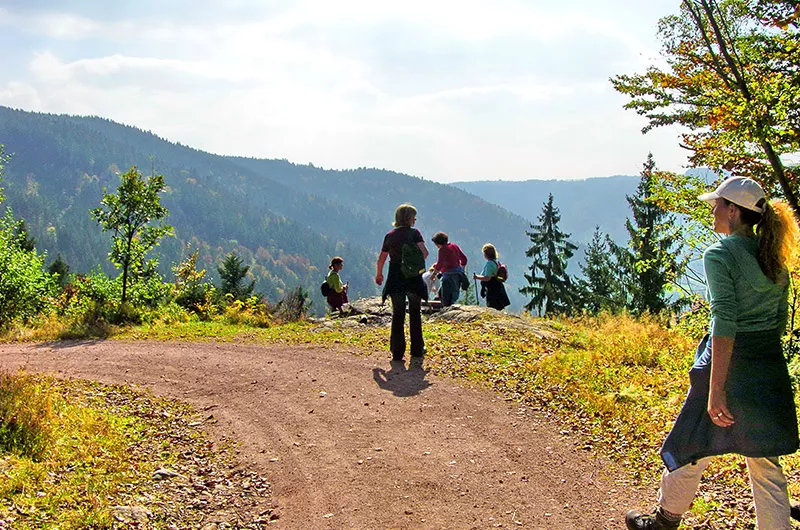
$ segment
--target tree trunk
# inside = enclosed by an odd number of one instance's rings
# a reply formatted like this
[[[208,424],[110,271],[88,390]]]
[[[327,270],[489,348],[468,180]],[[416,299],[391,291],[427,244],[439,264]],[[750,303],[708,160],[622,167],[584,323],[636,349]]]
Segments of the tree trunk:
[[[126,261],[123,266],[122,285],[122,289],[121,302],[123,305],[126,301],[127,282],[128,270],[128,264]]]
[[[762,147],[770,163],[774,176],[779,183],[783,192],[787,202],[793,210],[797,220],[800,221],[800,206],[798,203],[798,198],[791,186],[782,162],[768,141],[762,139],[761,142]]]

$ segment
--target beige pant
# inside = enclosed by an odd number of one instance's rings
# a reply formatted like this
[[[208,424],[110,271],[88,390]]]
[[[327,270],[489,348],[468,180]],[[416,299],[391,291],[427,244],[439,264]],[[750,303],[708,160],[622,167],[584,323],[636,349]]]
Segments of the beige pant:
[[[791,530],[790,508],[787,485],[778,457],[760,458],[748,458],[746,460],[756,510],[757,526],[758,530]],[[702,459],[695,463],[686,465],[672,472],[665,469],[662,475],[659,503],[669,513],[678,515],[688,511],[696,493],[701,476],[711,461],[711,457]]]

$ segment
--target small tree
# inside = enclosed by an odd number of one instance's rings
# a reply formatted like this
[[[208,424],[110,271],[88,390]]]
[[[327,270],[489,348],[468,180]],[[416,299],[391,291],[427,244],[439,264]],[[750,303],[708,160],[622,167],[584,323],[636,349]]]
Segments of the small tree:
[[[468,289],[464,292],[463,301],[463,305],[480,305],[477,296],[477,294],[473,286],[477,284],[473,282]],[[471,274],[469,272],[468,267],[465,267],[464,270],[468,278],[471,278]]]
[[[530,302],[524,306],[529,311],[536,309],[540,315],[556,313],[570,313],[575,307],[575,289],[571,280],[566,271],[568,261],[578,247],[568,240],[569,234],[559,231],[558,224],[560,220],[559,210],[553,205],[553,197],[551,193],[538,219],[539,225],[530,224],[531,231],[525,231],[533,244],[526,252],[527,257],[533,258],[529,273],[523,274],[529,285],[519,289],[520,293],[530,296]]]
[[[15,244],[21,249],[30,252],[35,250],[36,239],[30,236],[29,232],[27,230],[24,219],[20,219],[15,230]]]
[[[579,283],[582,294],[583,307],[591,313],[597,313],[603,310],[617,311],[625,305],[620,303],[620,284],[617,271],[617,263],[611,247],[613,243],[608,236],[602,233],[599,226],[596,226],[592,239],[585,251],[585,262],[580,267],[584,277]]]
[[[219,291],[223,296],[229,294],[236,300],[244,301],[253,295],[255,280],[250,281],[246,286],[242,284],[249,270],[249,266],[243,265],[243,261],[235,253],[231,252],[226,256],[221,265],[217,268],[221,281]]]
[[[127,299],[127,289],[130,278],[134,279],[153,268],[147,266],[144,259],[147,252],[157,245],[162,237],[173,234],[173,228],[163,222],[168,215],[168,210],[160,204],[159,194],[165,190],[164,175],[153,174],[150,178],[145,179],[135,166],[121,176],[121,182],[116,194],[110,194],[104,190],[104,196],[99,207],[90,211],[92,215],[105,231],[113,231],[113,241],[109,258],[115,266],[122,269],[122,287],[121,302],[125,303]]]
[[[205,269],[197,270],[197,262],[199,251],[195,251],[182,262],[173,268],[175,275],[175,289],[174,298],[176,303],[181,306],[205,317],[206,315],[209,300],[213,286],[207,282],[203,281],[206,273]]]
[[[70,268],[59,252],[56,259],[52,262],[48,268],[48,271],[55,277],[57,282],[62,289],[67,285]]]
[[[312,305],[308,291],[299,286],[288,291],[284,297],[278,303],[275,308],[275,315],[281,320],[289,322],[301,320],[305,318]]]

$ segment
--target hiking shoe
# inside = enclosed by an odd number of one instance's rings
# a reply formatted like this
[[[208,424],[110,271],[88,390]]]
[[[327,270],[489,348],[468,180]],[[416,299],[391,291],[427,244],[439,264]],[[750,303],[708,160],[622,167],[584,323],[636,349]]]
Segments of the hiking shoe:
[[[800,502],[794,500],[790,500],[790,514],[791,518],[800,521]]]
[[[681,521],[680,516],[676,519],[665,514],[662,508],[658,507],[653,514],[643,514],[635,510],[630,510],[626,515],[625,519],[628,530],[677,530]]]

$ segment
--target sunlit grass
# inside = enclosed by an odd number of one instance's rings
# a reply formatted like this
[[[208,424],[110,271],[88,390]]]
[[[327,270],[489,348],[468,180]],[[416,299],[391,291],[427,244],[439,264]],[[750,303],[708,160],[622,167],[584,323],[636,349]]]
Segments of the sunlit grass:
[[[145,449],[155,437],[152,429],[158,428],[137,417],[131,408],[138,399],[134,393],[121,388],[114,390],[118,406],[111,407],[101,396],[109,390],[92,383],[67,382],[41,376],[31,376],[20,373],[12,376],[5,374],[6,382],[4,388],[12,387],[27,402],[18,406],[24,413],[47,420],[46,435],[34,451],[12,444],[0,445],[0,522],[0,528],[5,523],[16,529],[58,528],[63,530],[85,528],[112,528],[114,523],[112,506],[124,504],[145,487],[157,466],[169,465],[175,458],[168,449],[154,457],[151,450]],[[168,405],[177,411],[178,405]]]

